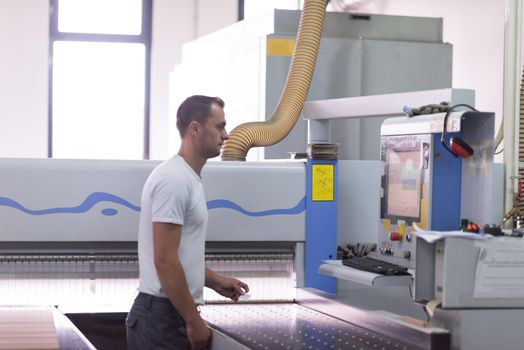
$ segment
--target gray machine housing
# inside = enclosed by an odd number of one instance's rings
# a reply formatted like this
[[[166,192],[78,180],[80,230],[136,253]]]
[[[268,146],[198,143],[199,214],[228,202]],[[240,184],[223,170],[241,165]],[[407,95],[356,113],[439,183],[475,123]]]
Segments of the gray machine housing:
[[[418,301],[429,301],[437,298],[441,300],[443,308],[524,308],[524,295],[512,297],[504,294],[504,280],[492,282],[501,284],[500,295],[495,292],[488,296],[476,295],[475,289],[478,277],[477,266],[480,262],[482,247],[489,247],[504,242],[516,249],[520,248],[524,252],[524,241],[517,238],[496,238],[483,242],[469,238],[453,237],[448,237],[434,242],[428,242],[423,239],[417,239],[417,262],[415,268],[416,277],[414,299]],[[522,264],[523,259],[513,261],[513,268],[517,268],[516,263]],[[504,273],[501,268],[500,278],[504,278]],[[516,280],[514,288],[520,284]]]
[[[416,257],[414,299],[421,304],[432,301],[435,306],[430,323],[433,327],[441,327],[451,331],[451,349],[456,350],[488,350],[495,349],[520,350],[524,341],[521,322],[524,316],[524,299],[522,277],[511,279],[507,275],[508,262],[512,265],[509,269],[522,276],[523,263],[524,239],[506,237],[483,240],[461,237],[446,237],[433,242],[418,238],[416,245],[417,252]],[[478,264],[484,264],[482,250],[497,249],[504,254],[497,256],[498,262],[506,264],[506,269],[501,268],[500,272],[492,270],[493,276],[482,276]],[[481,295],[478,289],[487,285],[491,293]],[[511,251],[520,253],[512,259],[506,257],[506,253]]]
[[[314,74],[307,100],[317,100],[434,89],[451,87],[452,79],[452,45],[442,42],[442,19],[415,17],[375,15],[358,15],[328,12],[325,17],[324,26]],[[242,21],[186,44],[183,49],[183,61],[175,68],[171,81],[173,105],[177,105],[184,97],[196,93],[204,93],[221,96],[226,102],[226,110],[229,128],[248,121],[264,121],[270,119],[279,101],[286,81],[291,59],[291,54],[277,54],[267,51],[268,42],[273,39],[284,39],[295,40],[301,11],[275,9],[260,17]],[[358,160],[378,160],[380,125],[385,118],[376,118],[372,120],[337,120],[330,123],[331,142],[340,144],[339,159]],[[306,152],[308,140],[307,120],[299,120],[289,135],[279,143],[269,147],[250,149],[247,160],[289,158],[289,152]]]

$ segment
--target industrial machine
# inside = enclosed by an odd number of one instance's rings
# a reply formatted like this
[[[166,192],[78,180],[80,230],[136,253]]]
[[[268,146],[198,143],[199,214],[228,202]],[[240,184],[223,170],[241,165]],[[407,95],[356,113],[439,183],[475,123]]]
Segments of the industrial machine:
[[[492,195],[494,114],[469,110],[389,119],[382,124],[381,135],[382,180],[381,185],[381,228],[378,238],[378,255],[382,259],[414,268],[414,301],[426,307],[430,325],[448,329],[452,335],[451,348],[456,350],[491,349],[499,347],[506,349],[520,349],[524,340],[518,320],[524,317],[524,285],[521,277],[524,273],[524,239],[511,237],[495,237],[482,235],[483,228],[494,222],[492,208],[497,205],[502,206]],[[452,147],[457,142],[461,148]]]
[[[348,344],[371,349],[379,345],[386,349],[445,349],[449,342],[449,332],[439,328],[420,328],[378,315],[371,315],[331,301],[320,290],[334,291],[334,279],[316,273],[321,260],[334,258],[336,243],[336,161],[328,160],[296,161],[251,163],[208,162],[202,174],[209,211],[209,230],[207,239],[206,258],[209,265],[221,273],[241,278],[250,285],[251,292],[243,298],[242,303],[233,305],[208,292],[205,297],[208,304],[201,309],[204,317],[217,332],[215,348],[251,348],[261,344],[269,348],[307,347],[323,348],[326,344],[342,347]],[[115,334],[116,323],[121,325],[136,293],[138,273],[136,247],[140,193],[144,181],[157,162],[143,161],[105,161],[38,159],[4,159],[0,161],[2,189],[0,196],[1,239],[0,268],[0,291],[3,302],[11,305],[32,304],[56,305],[89,336],[100,339],[104,335]],[[401,328],[409,337],[394,335]]]
[[[138,271],[136,246],[141,188],[149,173],[158,162],[148,161],[113,161],[24,159],[5,159],[0,162],[2,189],[0,197],[0,218],[3,223],[0,235],[1,296],[11,304],[27,304],[28,300],[37,303],[60,305],[79,305],[79,299],[88,306],[101,305],[130,304],[136,292]],[[295,297],[291,292],[298,281],[298,286],[319,287],[328,290],[333,288],[318,280],[331,280],[325,277],[305,276],[304,271],[308,264],[304,259],[306,236],[315,234],[306,229],[306,204],[311,208],[306,196],[306,168],[304,162],[266,163],[210,163],[205,168],[202,175],[207,195],[210,215],[207,254],[209,264],[220,272],[237,272],[255,287],[249,297],[255,300],[291,300]],[[322,225],[326,235],[311,254],[326,254],[323,258],[334,255],[336,234],[329,232],[330,223]],[[330,202],[335,203],[335,165],[331,164],[330,178],[320,179],[332,183],[328,189],[332,196]],[[319,224],[324,220],[335,222],[334,216],[324,211]],[[322,244],[332,251],[319,249]],[[327,205],[325,200],[318,205]]]
[[[492,182],[494,114],[474,111],[455,112],[387,119],[382,125],[381,134],[381,161],[382,167],[381,193],[381,229],[378,239],[378,253],[382,259],[413,268],[415,260],[415,237],[417,229],[443,231],[460,229],[462,218],[481,226],[491,223],[491,215],[492,201],[484,199],[491,194]],[[447,149],[451,139],[456,140],[459,136],[473,148],[473,155],[465,157],[458,155]]]
[[[138,269],[136,247],[137,224],[140,200],[140,189],[156,162],[38,159],[1,159],[0,164],[0,180],[2,184],[0,196],[0,220],[2,224],[0,231],[0,292],[3,302],[13,305],[36,304],[83,306],[126,303],[134,297]]]
[[[494,180],[493,147],[494,113],[465,110],[408,117],[405,107],[426,105],[438,101],[448,101],[450,105],[475,102],[469,91],[450,89],[307,102],[305,108],[305,117],[311,121],[328,122],[333,118],[373,118],[387,115],[400,117],[386,119],[382,124],[380,139],[380,165],[366,166],[380,174],[376,179],[380,189],[376,196],[381,200],[375,214],[380,218],[377,237],[378,248],[376,254],[379,259],[409,267],[413,274],[413,280],[409,281],[405,276],[382,276],[357,270],[332,262],[321,265],[320,272],[337,278],[342,282],[371,286],[364,289],[349,289],[346,301],[349,305],[363,304],[361,293],[367,294],[366,307],[377,306],[377,299],[385,301],[378,307],[387,310],[396,308],[396,294],[388,292],[402,285],[414,285],[413,304],[425,308],[430,326],[441,327],[451,332],[451,349],[491,349],[499,347],[517,349],[522,346],[522,333],[516,321],[522,318],[522,239],[505,237],[497,238],[465,232],[470,229],[462,224],[465,220],[481,231],[485,224],[497,223],[501,220],[502,196],[494,187],[500,187],[501,177]],[[353,188],[353,201],[371,202],[363,192]],[[450,141],[465,144],[472,149],[468,153],[456,152]],[[319,128],[317,138],[330,140],[328,135]],[[401,315],[409,308],[404,306],[404,310],[395,310]],[[374,208],[373,204],[366,204],[366,208]],[[343,176],[345,168],[341,166]]]

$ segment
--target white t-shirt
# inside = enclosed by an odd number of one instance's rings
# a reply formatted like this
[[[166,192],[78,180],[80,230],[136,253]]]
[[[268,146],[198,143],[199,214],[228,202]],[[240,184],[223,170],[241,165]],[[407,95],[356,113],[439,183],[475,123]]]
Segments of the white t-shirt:
[[[144,293],[162,297],[166,297],[159,280],[154,263],[152,230],[154,222],[178,224],[182,226],[181,240],[178,253],[180,261],[184,270],[190,292],[196,304],[203,304],[203,292],[205,277],[205,237],[207,229],[208,213],[201,179],[181,156],[176,155],[155,168],[146,182],[142,193],[138,243],[139,263],[140,273],[139,290]]]

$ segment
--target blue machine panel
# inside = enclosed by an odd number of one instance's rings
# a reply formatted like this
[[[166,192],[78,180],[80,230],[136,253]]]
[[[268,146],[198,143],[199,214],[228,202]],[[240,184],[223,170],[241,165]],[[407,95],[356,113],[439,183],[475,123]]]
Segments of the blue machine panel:
[[[337,161],[321,160],[308,160],[306,174],[306,192],[307,196],[306,209],[306,232],[305,255],[305,287],[315,288],[332,293],[336,293],[336,279],[331,277],[318,274],[318,269],[323,260],[336,259],[337,235],[337,197],[338,165]]]
[[[460,228],[461,184],[461,158],[457,158],[445,149],[440,142],[441,134],[433,134],[433,144],[434,148],[433,153],[432,199],[431,212],[431,225],[430,229],[442,231],[449,230],[456,230]],[[445,142],[449,142],[450,137],[460,135],[456,134],[449,134]]]

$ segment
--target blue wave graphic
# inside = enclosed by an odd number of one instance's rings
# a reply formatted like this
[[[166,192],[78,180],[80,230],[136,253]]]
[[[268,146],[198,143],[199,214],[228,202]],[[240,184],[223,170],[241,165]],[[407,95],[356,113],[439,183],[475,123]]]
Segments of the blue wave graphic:
[[[306,197],[304,196],[294,207],[287,209],[274,209],[262,211],[255,212],[246,210],[237,204],[233,202],[228,200],[220,199],[208,201],[207,205],[209,210],[219,208],[226,208],[235,210],[245,215],[250,216],[257,217],[275,215],[295,215],[300,213],[305,210]]]
[[[52,208],[40,210],[33,210],[26,208],[22,205],[14,200],[4,197],[0,197],[0,206],[12,207],[30,215],[45,215],[56,214],[83,213],[88,211],[95,205],[100,202],[107,202],[119,204],[137,212],[141,211],[139,207],[118,196],[109,193],[101,192],[94,192],[87,197],[81,204],[75,207],[66,207]],[[119,212],[115,209],[109,208],[101,211],[103,215],[110,216],[116,215]]]
[[[75,207],[62,207],[37,210],[28,209],[16,201],[6,197],[0,197],[0,207],[4,206],[13,208],[27,214],[36,216],[56,214],[75,214],[84,213],[88,211],[97,204],[103,202],[107,202],[119,204],[140,213],[141,208],[118,196],[104,192],[94,192],[87,197],[81,204]],[[212,200],[207,202],[208,210],[223,208],[235,210],[245,215],[255,217],[278,215],[297,215],[305,210],[306,197],[304,196],[294,207],[286,209],[273,209],[255,212],[246,210],[232,201],[223,199]],[[118,210],[111,208],[106,208],[100,211],[104,216],[113,216],[118,214]]]

